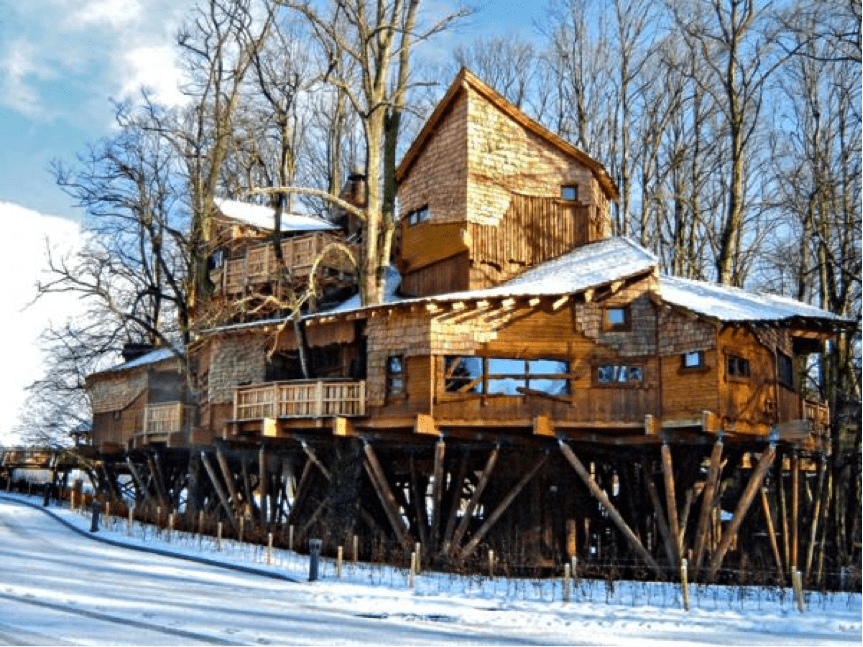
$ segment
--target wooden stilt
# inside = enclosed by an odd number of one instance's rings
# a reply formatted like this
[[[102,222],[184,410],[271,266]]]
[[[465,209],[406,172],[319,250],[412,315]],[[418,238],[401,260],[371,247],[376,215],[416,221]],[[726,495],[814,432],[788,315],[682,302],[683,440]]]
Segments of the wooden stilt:
[[[549,457],[545,453],[531,469],[527,472],[504,498],[467,544],[457,553],[457,557],[460,561],[463,560],[471,554],[505,511],[515,498],[545,463]]]
[[[645,467],[645,479],[648,491],[654,510],[657,525],[662,539],[669,564],[673,570],[676,561],[676,553],[673,540],[666,520],[666,516],[661,503],[651,472]]]
[[[704,546],[710,524],[714,500],[718,491],[719,479],[721,468],[721,458],[723,446],[723,442],[720,437],[714,444],[711,454],[708,473],[702,493],[701,509],[694,544],[695,560],[692,576],[697,577],[700,571],[704,552]]]
[[[423,546],[427,545],[428,539],[428,515],[426,507],[426,502],[425,489],[420,487],[418,475],[413,454],[409,458],[409,466],[411,481],[411,494],[416,517],[417,529],[420,541]]]
[[[431,528],[431,541],[437,547],[440,535],[441,516],[441,502],[443,490],[445,447],[444,439],[441,439],[436,442],[435,449],[433,479]]]
[[[163,486],[163,481],[161,476],[161,472],[158,467],[157,462],[158,458],[153,456],[148,456],[147,460],[156,492],[160,507],[168,508],[167,499]]]
[[[302,442],[302,447],[311,462],[321,471],[325,478],[329,481],[331,480],[331,476],[330,472],[318,457],[312,448],[308,446],[306,442]]]
[[[456,518],[460,508],[461,496],[464,485],[464,480],[466,475],[469,458],[468,452],[465,450],[461,458],[457,474],[451,485],[451,490],[449,514],[442,541],[442,546],[446,546],[454,531]],[[442,547],[441,553],[446,550]]]
[[[375,453],[370,443],[366,442],[364,447],[366,456],[365,468],[379,497],[393,529],[403,549],[409,550],[411,545],[408,531],[404,524],[395,498]]]
[[[770,506],[769,499],[767,493],[767,488],[761,488],[761,502],[767,530],[775,560],[780,583],[785,581],[783,564],[776,537],[773,515]]]
[[[760,488],[769,468],[773,461],[776,451],[775,446],[771,444],[761,455],[758,465],[752,474],[745,490],[735,510],[733,518],[729,527],[725,532],[711,562],[709,572],[709,579],[713,580],[718,572],[725,556],[740,527],[753,499]]]
[[[288,516],[287,524],[294,524],[298,522],[299,509],[306,495],[311,479],[313,464],[310,459],[304,463],[304,467],[294,495],[294,504]]]
[[[798,454],[795,450],[792,456],[791,462],[792,482],[791,505],[791,569],[792,573],[798,571],[799,525],[799,474],[800,470]]]
[[[450,553],[454,547],[458,547],[470,522],[474,512],[489,481],[493,470],[499,456],[499,447],[496,446],[491,452],[475,489],[466,507],[462,518],[450,539],[444,542],[441,552],[444,554]]]
[[[209,459],[203,450],[201,453],[201,461],[205,468],[209,476],[220,502],[226,513],[229,521],[236,532],[238,529],[237,522],[229,502],[227,493],[224,490],[220,482],[217,474]]]
[[[320,503],[307,521],[300,530],[296,540],[299,542],[308,535],[307,534],[313,525],[321,516],[328,506],[331,498],[327,495]]]
[[[257,507],[252,496],[253,490],[251,485],[251,481],[247,457],[244,456],[241,462],[242,479],[243,487],[243,499],[253,520],[257,517]]]
[[[277,523],[280,510],[280,503],[281,489],[280,487],[282,475],[282,462],[277,462],[277,469],[269,476],[272,480],[269,489],[271,495],[270,504],[270,524],[273,525]]]
[[[787,582],[791,572],[791,556],[790,547],[791,543],[785,487],[784,453],[780,455],[778,487],[778,502],[783,543],[784,569],[785,575],[782,579]]]
[[[268,472],[268,457],[266,449],[262,446],[259,451],[258,462],[259,472],[258,481],[259,499],[260,521],[261,527],[266,527],[268,514],[267,507],[268,491],[269,487]]]
[[[679,566],[680,557],[681,535],[676,499],[675,485],[673,471],[672,459],[670,449],[666,442],[661,445],[661,462],[664,480],[669,526],[673,541],[675,555],[673,565],[675,569]]]
[[[561,451],[587,486],[593,496],[598,499],[605,508],[609,516],[614,522],[630,544],[660,578],[663,574],[662,570],[632,530],[628,526],[623,518],[608,498],[603,489],[599,487],[595,480],[570,448],[564,442],[560,441]]]
[[[680,543],[678,547],[678,554],[682,557],[684,553],[685,537],[693,501],[695,497],[693,488],[691,487],[687,489],[684,502],[683,509],[680,519]]]
[[[220,445],[216,445],[216,456],[223,476],[227,485],[230,500],[232,507],[237,515],[242,513],[239,504],[239,498],[238,493],[231,469],[230,468],[224,450]]]
[[[804,582],[809,582],[820,519],[822,507],[822,500],[825,488],[826,460],[822,455],[819,465],[819,469],[818,480],[811,521],[809,537],[807,545],[807,552],[805,569],[804,574]]]
[[[139,491],[143,494],[144,498],[143,504],[149,502],[154,505],[158,504],[153,500],[148,488],[134,464],[128,456],[126,460],[127,465],[132,476],[138,486]]]

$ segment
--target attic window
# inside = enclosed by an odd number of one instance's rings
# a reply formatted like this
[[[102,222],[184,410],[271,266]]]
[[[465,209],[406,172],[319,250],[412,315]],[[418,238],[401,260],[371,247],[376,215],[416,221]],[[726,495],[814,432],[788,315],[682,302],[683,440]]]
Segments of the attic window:
[[[560,188],[560,199],[567,201],[574,201],[578,200],[578,189],[577,185],[562,185]]]
[[[406,217],[409,226],[413,226],[430,220],[431,214],[427,204],[409,212]]]
[[[622,306],[618,307],[608,307],[603,310],[603,331],[625,331],[631,329],[631,323],[630,310],[628,306]]]
[[[730,355],[727,358],[727,376],[734,378],[747,378],[750,374],[750,365],[748,360],[738,356]]]

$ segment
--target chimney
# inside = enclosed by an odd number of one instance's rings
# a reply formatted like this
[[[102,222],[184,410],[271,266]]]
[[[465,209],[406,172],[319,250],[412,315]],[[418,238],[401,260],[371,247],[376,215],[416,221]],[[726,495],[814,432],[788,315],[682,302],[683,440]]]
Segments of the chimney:
[[[153,350],[154,346],[149,343],[136,343],[130,342],[123,345],[121,353],[125,362],[128,363],[145,355]]]

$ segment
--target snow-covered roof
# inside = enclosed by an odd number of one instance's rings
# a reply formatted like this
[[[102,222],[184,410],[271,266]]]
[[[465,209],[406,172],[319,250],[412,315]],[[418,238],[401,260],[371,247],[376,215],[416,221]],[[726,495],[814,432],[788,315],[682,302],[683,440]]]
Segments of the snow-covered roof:
[[[124,371],[130,369],[157,363],[177,356],[177,351],[166,347],[153,350],[131,361],[120,364],[109,369],[105,372]]]
[[[274,208],[223,198],[214,198],[214,203],[224,215],[261,229],[273,230],[274,221]],[[281,219],[281,231],[286,232],[332,230],[339,228],[332,223],[314,216],[284,212]]]
[[[662,299],[669,303],[685,308],[697,314],[727,322],[762,321],[777,321],[788,320],[800,317],[828,320],[839,322],[845,320],[833,313],[789,298],[767,293],[760,293],[706,282],[667,276],[662,276],[660,283],[660,292]]]

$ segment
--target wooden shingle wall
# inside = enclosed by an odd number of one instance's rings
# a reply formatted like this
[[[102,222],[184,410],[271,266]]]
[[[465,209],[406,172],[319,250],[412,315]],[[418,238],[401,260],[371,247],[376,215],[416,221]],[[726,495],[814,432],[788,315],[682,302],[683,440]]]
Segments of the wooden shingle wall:
[[[208,387],[207,402],[214,403],[233,402],[233,386],[264,381],[266,373],[266,359],[268,336],[260,332],[241,332],[230,335],[217,337],[212,340],[208,365]]]

